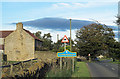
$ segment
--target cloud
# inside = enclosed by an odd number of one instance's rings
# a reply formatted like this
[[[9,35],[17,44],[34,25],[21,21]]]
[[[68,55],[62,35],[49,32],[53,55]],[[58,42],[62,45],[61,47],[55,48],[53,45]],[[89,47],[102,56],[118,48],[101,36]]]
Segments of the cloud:
[[[81,8],[84,8],[97,7],[109,5],[117,3],[115,2],[102,2],[102,1],[98,3],[99,2],[93,2],[95,1],[91,2],[87,1],[89,2],[77,2],[65,3],[67,2],[63,3],[57,3],[53,4],[53,7],[57,9],[60,8],[64,8],[62,7],[66,8],[75,9]]]
[[[32,28],[26,28],[26,27],[24,27],[25,29],[30,30],[31,32],[34,32],[34,33],[38,31],[41,31],[42,32],[42,37],[44,34],[49,33],[52,35],[52,40],[53,42],[57,42],[57,34],[59,34],[59,39],[62,39],[64,37],[65,34],[67,37],[70,37],[70,30],[66,30],[66,31],[57,31],[57,30],[43,29],[43,30],[32,27]],[[72,33],[72,38],[74,40],[76,39],[76,36],[75,35],[76,35],[76,31],[77,31],[77,29],[72,29],[71,33]],[[116,41],[118,41],[118,37],[117,36],[115,38]],[[117,31],[114,31],[115,33],[117,33]],[[117,35],[117,34],[116,34]]]
[[[30,1],[26,0],[2,0],[2,2],[118,2],[120,0],[28,0]]]
[[[116,41],[119,41],[118,38],[115,38]]]
[[[43,30],[32,27],[31,28],[23,27],[26,29],[32,32],[33,33],[38,32],[36,31],[41,31],[43,33],[41,35],[43,36],[45,34],[50,33],[52,37],[52,41],[55,42],[57,42],[57,34],[59,34],[59,39],[62,39],[64,36],[65,35],[68,37],[70,37],[70,30],[63,31],[59,31],[47,29],[43,29]],[[75,36],[75,34],[77,29],[73,29],[75,30],[71,30],[72,36],[73,41],[76,37]]]
[[[67,7],[71,5],[67,3],[66,3],[57,3],[60,5],[66,6]]]

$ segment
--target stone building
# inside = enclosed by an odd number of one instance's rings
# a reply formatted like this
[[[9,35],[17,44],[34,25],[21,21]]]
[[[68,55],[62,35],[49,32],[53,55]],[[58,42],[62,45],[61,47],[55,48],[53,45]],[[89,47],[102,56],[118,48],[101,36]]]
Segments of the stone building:
[[[4,47],[5,39],[9,34],[13,32],[14,31],[0,31],[0,52],[4,53],[2,52],[4,52]]]
[[[4,39],[1,41],[3,41],[3,45],[2,43],[4,49],[2,50],[4,50],[4,54],[8,55],[7,56],[7,60],[10,61],[22,61],[32,59],[34,58],[35,49],[39,46],[40,48],[42,45],[42,41],[35,36],[30,32],[27,30],[23,29],[23,25],[22,23],[18,23],[17,25],[16,23],[16,30],[15,30],[10,33],[6,35],[6,37],[0,39]],[[4,34],[3,32],[2,35]]]

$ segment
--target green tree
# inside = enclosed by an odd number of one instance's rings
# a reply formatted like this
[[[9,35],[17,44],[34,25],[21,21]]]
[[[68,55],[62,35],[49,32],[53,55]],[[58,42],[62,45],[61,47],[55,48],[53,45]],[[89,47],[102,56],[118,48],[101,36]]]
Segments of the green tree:
[[[97,56],[98,55],[100,55],[104,51],[108,50],[109,46],[110,43],[115,41],[114,38],[115,35],[114,34],[112,29],[107,27],[106,25],[96,24],[92,24],[90,25],[82,27],[80,30],[77,30],[76,35],[76,42],[77,42],[76,46],[79,52],[77,53],[84,56],[88,56],[89,52],[91,54],[91,58],[92,56],[93,58]]]
[[[50,33],[45,34],[43,36],[43,41],[44,39],[43,44],[44,50],[52,50],[53,48],[53,46],[51,38],[52,37]]]
[[[52,50],[53,48],[53,46],[51,38],[52,37],[50,33],[45,34],[42,36],[41,37],[41,32],[39,31],[33,34],[35,35],[35,36],[42,40],[43,40],[43,42],[41,50]]]
[[[56,52],[60,52],[64,51],[64,43],[60,42],[63,40],[62,39],[58,40],[55,44],[54,42],[53,51]],[[69,43],[66,43],[66,49],[68,49],[69,51],[70,47],[70,38],[68,36]],[[72,43],[72,48],[74,44],[74,43],[73,39],[72,41],[71,39]]]
[[[109,56],[113,58],[114,59],[118,59],[120,62],[120,42],[115,42],[111,44],[110,47],[110,52]]]
[[[41,32],[39,31],[35,33],[33,33],[33,34],[40,39],[42,39]]]

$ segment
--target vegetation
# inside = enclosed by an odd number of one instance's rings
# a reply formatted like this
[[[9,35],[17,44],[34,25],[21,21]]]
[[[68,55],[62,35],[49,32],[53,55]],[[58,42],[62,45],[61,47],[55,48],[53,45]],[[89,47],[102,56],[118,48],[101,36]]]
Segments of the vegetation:
[[[90,73],[87,67],[85,62],[77,62],[75,66],[75,71],[72,75],[72,77],[92,77],[90,75]],[[89,79],[90,78],[88,78],[88,79]]]
[[[38,50],[46,50],[44,51],[52,50],[53,46],[51,38],[52,37],[50,33],[45,34],[42,36],[41,37],[41,32],[39,31],[35,33],[33,33],[33,34],[40,39],[44,41],[43,42],[42,47]]]
[[[76,35],[76,40],[75,38],[76,43],[76,45],[72,39],[72,51],[78,52],[79,55],[88,57],[88,54],[91,54],[91,57],[94,58],[99,55],[101,55],[99,54],[105,55],[105,56],[110,58],[111,57],[114,59],[120,59],[120,43],[115,40],[115,35],[112,28],[110,28],[105,25],[99,23],[97,24],[92,24],[85,26],[80,29],[77,30]],[[43,40],[43,46],[41,50],[48,50],[56,52],[60,52],[64,51],[64,43],[61,43],[62,39],[59,40],[55,43],[52,42],[51,37],[52,37],[50,33],[45,34],[42,36],[41,37],[41,32],[39,31],[33,34],[35,35],[42,40]],[[67,44],[66,47],[67,50],[70,50],[70,41],[69,43],[65,43]],[[118,21],[115,22],[118,24],[119,24],[120,17],[119,19],[118,17]],[[70,38],[67,39],[70,40]]]
[[[76,35],[76,42],[77,42],[76,46],[79,54],[84,56],[88,56],[88,54],[91,54],[91,58],[92,56],[93,58],[97,56],[98,55],[106,53],[109,51],[110,53],[109,49],[111,48],[109,48],[111,44],[113,44],[115,41],[114,37],[115,35],[112,29],[107,27],[106,25],[96,24],[92,24],[90,25],[82,27],[80,30],[77,30]]]
[[[58,43],[54,43],[53,47],[53,51],[56,52],[60,52],[64,51],[64,43],[61,43],[62,39],[61,39],[56,42]],[[66,49],[69,50],[70,50],[70,42],[68,43],[66,43]],[[72,43],[72,47],[74,52],[74,47],[73,44],[74,46],[74,41],[72,40],[71,39]],[[70,38],[67,39],[70,41]]]
[[[65,66],[63,61],[62,70],[60,68],[59,64],[53,64],[53,65],[49,72],[46,73],[46,77],[71,77],[72,73],[72,66],[71,59],[67,59],[67,65]]]
[[[89,77],[91,77],[87,66],[87,67],[85,62],[77,62],[77,61],[75,61],[75,71],[74,72],[72,72],[72,64],[69,59],[69,62],[67,62],[68,65],[67,65],[67,67],[64,67],[64,64],[63,64],[63,69],[62,70],[59,69],[59,66],[56,65],[54,65],[54,67],[51,68],[51,70],[46,74],[46,77],[79,77],[80,78],[80,77],[86,77],[86,79],[90,79]],[[70,66],[68,67],[68,66]],[[56,66],[57,66],[57,67]],[[87,78],[88,77],[88,78]]]

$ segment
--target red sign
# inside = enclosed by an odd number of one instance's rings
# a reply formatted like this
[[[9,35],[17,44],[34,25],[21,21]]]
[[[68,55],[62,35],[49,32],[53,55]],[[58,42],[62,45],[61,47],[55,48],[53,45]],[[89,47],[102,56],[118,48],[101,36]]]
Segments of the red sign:
[[[66,35],[65,35],[62,40],[61,42],[64,43],[68,43],[69,41]]]

